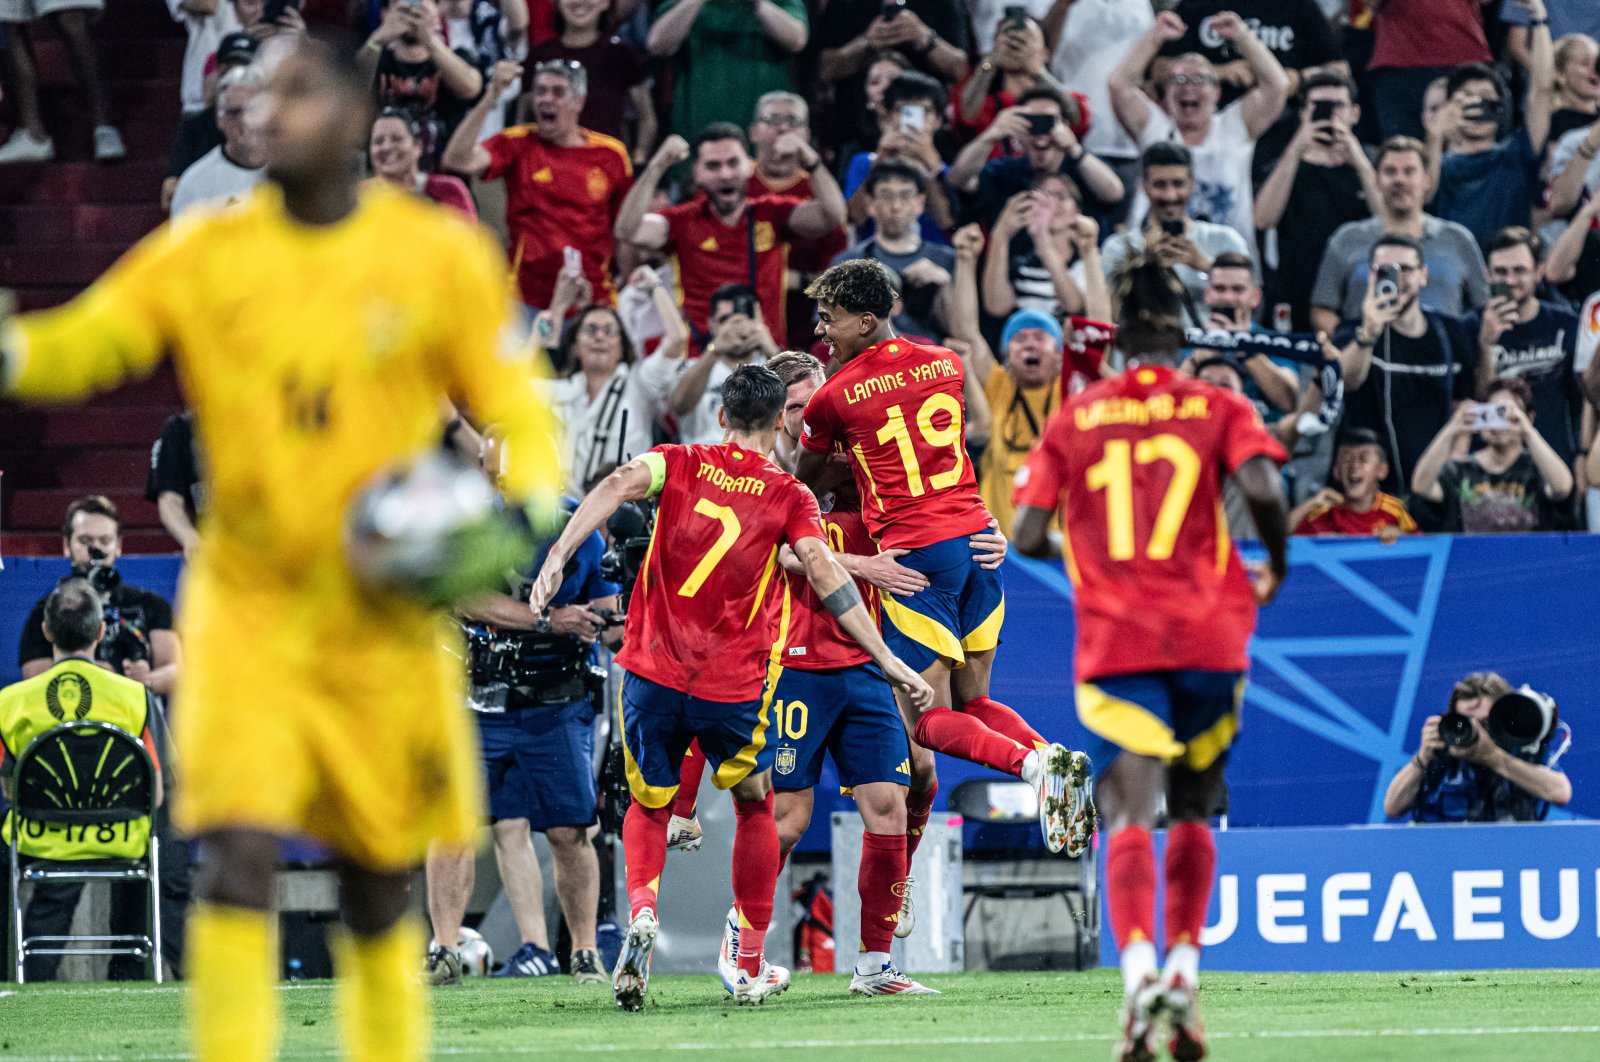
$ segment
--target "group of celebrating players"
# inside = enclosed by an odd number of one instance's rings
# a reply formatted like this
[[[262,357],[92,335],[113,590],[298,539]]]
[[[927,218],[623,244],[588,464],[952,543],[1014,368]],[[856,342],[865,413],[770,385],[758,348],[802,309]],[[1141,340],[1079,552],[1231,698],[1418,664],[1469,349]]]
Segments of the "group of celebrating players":
[[[730,912],[718,968],[737,1001],[758,1003],[790,984],[763,949],[780,865],[807,822],[821,755],[830,754],[863,813],[862,936],[850,990],[869,995],[931,993],[893,967],[889,944],[913,926],[907,867],[937,790],[930,750],[981,763],[1034,784],[1047,846],[1076,855],[1093,840],[1092,774],[1105,830],[1106,893],[1126,983],[1119,1059],[1151,1060],[1162,1021],[1175,1059],[1205,1056],[1195,997],[1199,939],[1216,867],[1210,833],[1258,603],[1270,602],[1287,568],[1278,447],[1243,400],[1173,370],[1182,341],[1182,286],[1155,260],[1139,260],[1119,276],[1119,341],[1130,367],[1062,403],[1021,479],[1015,548],[1045,553],[1057,513],[1078,608],[1077,705],[1093,757],[1046,740],[988,692],[1005,609],[996,568],[1003,558],[963,446],[962,364],[952,352],[899,339],[888,324],[896,292],[881,265],[863,259],[832,267],[811,286],[833,371],[797,353],[734,372],[723,389],[725,444],[658,447],[623,465],[580,503],[530,591],[536,613],[560,583],[566,557],[624,501],[655,496],[659,519],[627,613],[620,712],[632,803],[623,826],[631,920],[612,983],[620,1007],[642,1008],[658,929],[656,906],[681,777],[697,783],[702,755],[716,787],[731,790],[737,817]],[[171,351],[209,458],[210,514],[184,587],[183,622],[191,661],[174,712],[185,775],[175,821],[200,843],[189,1017],[200,1059],[269,1059],[277,1045],[273,874],[282,837],[310,834],[337,853],[342,929],[334,940],[342,1036],[354,1058],[410,1059],[426,1054],[427,1000],[414,971],[423,933],[407,913],[406,878],[430,842],[467,843],[482,805],[444,616],[360,581],[343,546],[344,512],[364,483],[429,446],[442,394],[505,438],[502,487],[542,528],[561,513],[548,413],[529,400],[529,366],[497,351],[506,294],[493,247],[463,223],[396,191],[358,188],[354,162],[366,131],[367,87],[335,51],[306,40],[277,66],[266,94],[267,184],[246,203],[157,231],[68,307],[9,320],[0,336],[0,390],[25,401],[71,401],[144,372]],[[1269,561],[1251,581],[1230,541],[1219,498],[1225,475],[1248,497]],[[1156,955],[1154,825],[1167,817],[1165,963]],[[389,268],[396,239],[417,242],[440,267],[425,278]],[[792,765],[775,792],[770,773],[779,744]],[[806,724],[778,718],[779,702],[806,704]]]

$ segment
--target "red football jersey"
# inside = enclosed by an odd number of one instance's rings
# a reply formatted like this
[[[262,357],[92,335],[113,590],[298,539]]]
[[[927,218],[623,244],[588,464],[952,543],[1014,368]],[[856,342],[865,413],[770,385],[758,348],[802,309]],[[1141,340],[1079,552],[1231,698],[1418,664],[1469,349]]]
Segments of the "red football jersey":
[[[659,494],[655,530],[629,604],[624,646],[616,661],[628,671],[663,685],[713,702],[740,702],[759,698],[771,661],[780,656],[791,608],[785,580],[777,559],[780,545],[811,537],[827,541],[813,493],[762,455],[728,443],[720,445],[664,445],[647,452],[665,460],[665,477]]]
[[[1222,478],[1259,454],[1283,463],[1288,457],[1245,399],[1161,366],[1141,366],[1095,384],[1068,400],[1046,427],[1040,444],[1018,478],[1017,504],[1059,510],[1066,535],[1066,565],[1077,590],[1077,679],[1082,682],[1109,675],[1182,669],[1243,670],[1256,613],[1252,588],[1228,533],[1222,502]]]
[[[820,237],[792,237],[788,267],[802,273],[819,273],[827,268],[835,258],[850,245],[845,226],[840,227]],[[767,196],[790,196],[806,201],[815,198],[810,175],[801,170],[785,182],[765,175],[757,164],[754,168],[748,187],[748,195],[752,198]]]
[[[1402,533],[1416,533],[1417,526],[1401,499],[1379,491],[1371,508],[1364,512],[1358,512],[1345,506],[1320,506],[1310,512],[1294,530],[1295,535],[1373,535],[1390,526],[1397,526]]]
[[[719,286],[731,283],[751,284],[753,258],[756,289],[765,322],[774,336],[784,337],[784,279],[790,247],[789,216],[804,200],[786,195],[749,198],[744,216],[730,228],[712,213],[705,195],[698,195],[688,202],[659,211],[670,227],[666,249],[675,256],[674,267],[685,317],[694,329],[709,331],[710,297]]]
[[[524,304],[541,309],[550,306],[555,283],[563,266],[563,248],[570,246],[581,252],[585,276],[593,287],[594,302],[609,303],[615,301],[610,269],[612,246],[612,222],[632,184],[632,166],[625,145],[613,138],[584,129],[585,143],[574,147],[552,147],[538,138],[536,125],[511,127],[483,142],[492,159],[484,178],[505,180],[507,201],[506,216],[520,295]]]
[[[827,610],[803,575],[792,575],[790,579],[792,606],[789,634],[783,660],[784,666],[800,670],[819,670],[849,667],[867,663],[872,659]],[[823,517],[826,540],[835,553],[873,557],[878,551],[858,511],[828,511]],[[869,614],[876,617],[879,611],[878,590],[867,581],[855,579]],[[831,503],[831,498],[824,498],[825,505]]]
[[[957,355],[942,347],[920,344],[896,337],[868,347],[828,379],[809,399],[801,442],[806,449],[823,454],[840,448],[850,457],[867,527],[883,549],[920,547],[983,531],[992,519],[979,494],[976,476],[966,453],[962,363]]]

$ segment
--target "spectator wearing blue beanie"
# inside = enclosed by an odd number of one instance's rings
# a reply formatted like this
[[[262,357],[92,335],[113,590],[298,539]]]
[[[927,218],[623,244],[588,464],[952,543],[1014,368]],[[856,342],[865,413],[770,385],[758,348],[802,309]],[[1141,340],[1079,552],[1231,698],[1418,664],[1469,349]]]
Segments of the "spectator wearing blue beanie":
[[[1009,534],[1014,512],[1012,494],[1014,477],[1039,438],[1045,423],[1060,405],[1063,329],[1054,316],[1035,309],[1020,309],[1008,316],[1002,331],[999,364],[985,352],[973,358],[973,369],[979,376],[991,408],[993,428],[979,467],[980,494],[1004,533]]]

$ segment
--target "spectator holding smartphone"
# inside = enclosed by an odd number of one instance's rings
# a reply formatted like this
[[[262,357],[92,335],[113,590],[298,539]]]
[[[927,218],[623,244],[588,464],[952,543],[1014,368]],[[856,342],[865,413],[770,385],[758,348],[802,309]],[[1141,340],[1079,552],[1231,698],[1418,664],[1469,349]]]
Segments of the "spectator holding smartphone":
[[[1427,133],[1428,164],[1433,180],[1432,210],[1437,216],[1466,225],[1484,250],[1500,229],[1531,224],[1531,207],[1537,194],[1539,173],[1553,109],[1553,47],[1542,0],[1524,0],[1533,17],[1530,86],[1523,123],[1512,129],[1509,113],[1514,106],[1513,98],[1501,75],[1490,65],[1469,62],[1450,73],[1447,84],[1448,100]]]
[[[1444,506],[1444,530],[1459,533],[1554,531],[1563,526],[1562,508],[1574,489],[1573,473],[1534,426],[1530,413],[1532,396],[1526,382],[1511,377],[1492,383],[1485,403],[1462,403],[1419,458],[1411,480],[1414,494]],[[1474,432],[1484,446],[1466,457],[1452,457]]]
[[[1080,213],[1076,187],[1061,174],[1042,174],[1031,189],[1013,196],[996,220],[985,253],[982,284],[983,308],[992,317],[1006,318],[1019,309],[1031,309],[1060,320],[1074,314],[1104,321],[1111,316],[1108,296],[1094,309],[1087,305],[1088,270],[1093,269],[1098,280],[1103,278],[1098,259],[1098,223]]]
[[[1538,420],[1542,435],[1565,464],[1572,467],[1579,448],[1578,433],[1583,402],[1574,367],[1579,327],[1578,317],[1565,303],[1540,300],[1535,292],[1545,273],[1541,260],[1542,240],[1525,228],[1508,228],[1497,234],[1488,251],[1489,302],[1480,310],[1468,315],[1465,323],[1476,330],[1480,354],[1478,377],[1481,393],[1500,378],[1514,377],[1527,384],[1530,391],[1529,412]]]
[[[1190,151],[1181,144],[1162,141],[1150,145],[1143,154],[1140,196],[1148,209],[1138,217],[1138,226],[1112,236],[1101,249],[1105,275],[1112,278],[1125,262],[1149,248],[1176,274],[1186,290],[1184,325],[1197,328],[1205,323],[1203,297],[1213,260],[1227,251],[1250,258],[1250,248],[1236,230],[1227,225],[1195,219],[1190,214],[1194,184]]]
[[[1191,53],[1177,56],[1160,82],[1160,104],[1144,93],[1146,70],[1165,43],[1183,38],[1188,26],[1175,13],[1165,10],[1128,52],[1110,78],[1109,85],[1116,117],[1143,148],[1164,140],[1183,144],[1194,154],[1194,216],[1230,226],[1252,243],[1255,238],[1251,168],[1255,142],[1277,119],[1286,102],[1290,79],[1275,57],[1234,12],[1222,12],[1210,17],[1210,30],[1237,50],[1251,71],[1256,84],[1234,102],[1218,110],[1221,93],[1216,67],[1202,55]],[[1136,197],[1129,214],[1142,217],[1147,204]]]
[[[1051,75],[1048,68],[1049,50],[1042,24],[1021,6],[1007,7],[995,30],[993,47],[954,93],[956,130],[964,138],[969,138],[987,127],[1002,110],[1014,105],[1023,92],[1042,85],[1064,95],[1069,91]]]
[[[1306,82],[1298,129],[1254,198],[1255,224],[1262,233],[1267,280],[1266,302],[1269,306],[1288,305],[1292,331],[1312,331],[1310,302],[1319,263],[1331,238],[1341,225],[1367,218],[1380,198],[1376,173],[1354,131],[1361,112],[1356,100],[1356,84],[1343,72],[1316,72]]]
[[[954,206],[955,196],[948,182],[950,167],[945,164],[943,86],[930,76],[914,71],[904,71],[893,78],[884,88],[875,110],[878,126],[876,150],[863,150],[850,159],[843,184],[850,224],[858,227],[869,220],[868,195],[864,188],[866,175],[879,159],[905,162],[920,171],[925,178],[927,207],[917,222],[924,239],[947,245],[947,233],[955,224]]]
[[[1451,420],[1456,404],[1473,398],[1478,356],[1475,339],[1458,318],[1423,309],[1419,296],[1429,280],[1421,243],[1410,235],[1388,234],[1379,238],[1369,255],[1367,289],[1358,326],[1342,328],[1336,336],[1346,390],[1345,429],[1365,428],[1376,432],[1393,458],[1382,488],[1397,495],[1410,481],[1428,444]]]

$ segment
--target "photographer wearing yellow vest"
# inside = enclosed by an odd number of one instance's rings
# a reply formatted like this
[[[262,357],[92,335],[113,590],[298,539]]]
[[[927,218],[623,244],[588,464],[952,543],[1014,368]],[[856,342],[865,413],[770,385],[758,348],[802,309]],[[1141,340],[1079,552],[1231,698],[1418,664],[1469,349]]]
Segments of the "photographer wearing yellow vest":
[[[10,798],[15,761],[37,737],[61,723],[84,720],[109,723],[140,737],[156,764],[158,795],[161,791],[160,764],[154,733],[164,729],[160,715],[145,685],[115,673],[96,661],[95,652],[106,630],[101,598],[85,578],[68,578],[45,599],[43,630],[53,649],[54,664],[43,673],[0,690],[0,788]],[[76,837],[66,826],[24,822],[19,843],[20,856],[56,860],[141,857],[147,848],[151,825],[148,817],[89,829]],[[36,888],[24,921],[27,935],[65,933],[81,892],[81,883],[43,883]],[[29,980],[53,978],[58,956],[39,956],[29,961]],[[8,810],[0,834],[9,843],[15,821]]]

